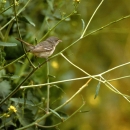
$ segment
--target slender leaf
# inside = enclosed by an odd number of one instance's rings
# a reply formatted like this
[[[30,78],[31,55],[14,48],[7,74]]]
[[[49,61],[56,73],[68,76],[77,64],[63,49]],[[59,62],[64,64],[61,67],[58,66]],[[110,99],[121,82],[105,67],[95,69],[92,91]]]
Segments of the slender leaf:
[[[83,19],[81,19],[82,23],[82,30],[86,29],[85,28],[85,23]]]
[[[16,43],[12,43],[2,42],[0,40],[0,46],[6,47],[10,47],[17,46],[17,44]]]
[[[99,82],[96,88],[96,91],[94,99],[96,99],[96,98],[98,95],[100,87],[100,82]]]
[[[50,110],[51,112],[57,116],[62,120],[64,119],[55,111],[51,109]]]
[[[47,2],[50,7],[51,11],[54,11],[53,5],[54,1],[52,0],[47,0]]]
[[[85,110],[83,111],[79,111],[80,113],[84,113],[89,112],[89,110]]]
[[[35,27],[35,24],[31,21],[25,17],[18,17],[19,20],[30,24]]]
[[[16,75],[14,75],[10,77],[12,80],[18,79],[20,76]]]
[[[56,78],[56,76],[50,75],[47,76],[49,77]]]

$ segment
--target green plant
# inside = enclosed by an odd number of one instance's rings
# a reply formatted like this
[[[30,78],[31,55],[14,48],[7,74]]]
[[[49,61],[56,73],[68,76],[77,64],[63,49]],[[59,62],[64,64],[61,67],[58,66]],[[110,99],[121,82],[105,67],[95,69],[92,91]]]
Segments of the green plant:
[[[89,85],[87,84],[94,80],[97,84],[95,95],[95,99],[98,96],[100,87],[102,84],[107,87],[114,92],[120,95],[124,98],[129,102],[129,96],[119,91],[115,86],[111,84],[112,81],[116,81],[130,77],[128,76],[121,76],[118,78],[113,78],[108,80],[104,75],[109,73],[115,70],[130,64],[130,62],[124,63],[95,75],[91,74],[87,71],[75,64],[74,61],[80,62],[79,58],[72,61],[73,55],[68,50],[74,46],[78,45],[83,39],[85,43],[85,39],[89,36],[93,34],[97,33],[113,24],[128,18],[130,17],[130,15],[125,16],[111,22],[94,30],[87,33],[88,28],[98,10],[101,6],[103,4],[104,0],[101,1],[87,22],[78,13],[78,8],[80,5],[80,0],[68,1],[56,1],[52,0],[40,1],[18,1],[15,0],[7,2],[5,0],[1,5],[1,15],[3,22],[1,23],[0,34],[1,41],[0,46],[0,77],[1,77],[0,81],[1,93],[0,91],[1,103],[1,129],[24,129],[53,128],[58,129],[58,126],[61,125],[70,118],[79,113],[84,113],[88,112],[87,110],[83,111],[81,109],[86,106],[84,96],[80,96],[82,97],[77,99],[83,103],[80,106],[78,103],[78,108],[73,111],[70,115],[67,114],[65,106],[71,101]],[[54,55],[49,58],[47,63],[47,67],[45,69],[46,60],[40,59],[27,54],[25,49],[15,39],[15,37],[19,37],[25,39],[30,42],[34,41],[39,42],[45,40],[43,39],[49,35],[57,35],[65,40],[67,36],[71,44],[63,45],[57,49],[61,50]],[[84,84],[76,85],[76,89],[73,95],[65,101],[66,95],[67,95],[64,89],[71,85],[66,82],[76,81],[74,82],[86,80]],[[85,75],[78,78],[75,78],[74,73],[77,69]],[[78,52],[77,57],[82,54],[83,50],[87,50],[83,45],[80,52],[80,49],[75,50]],[[76,67],[76,70],[72,71],[72,68],[69,68],[67,62],[75,69]],[[65,69],[59,72],[61,66]],[[70,59],[66,57],[70,55],[72,56]],[[86,64],[85,59],[81,63]],[[62,77],[68,78],[64,81]],[[47,86],[47,91],[43,86]],[[50,73],[54,73],[55,77]],[[57,79],[62,79],[58,82]],[[70,41],[74,39],[74,42]],[[102,53],[99,50],[98,53]],[[76,58],[76,52],[74,52]],[[8,62],[9,59],[12,62]],[[63,58],[58,58],[61,56]],[[51,65],[50,68],[49,61]]]

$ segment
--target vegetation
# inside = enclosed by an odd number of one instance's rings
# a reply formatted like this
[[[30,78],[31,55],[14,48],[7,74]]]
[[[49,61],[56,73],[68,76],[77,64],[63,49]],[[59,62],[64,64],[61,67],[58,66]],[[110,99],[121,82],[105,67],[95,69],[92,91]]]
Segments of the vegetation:
[[[58,0],[42,0],[36,1],[28,0],[9,0],[11,1],[1,0],[0,3],[0,101],[0,129],[3,130],[15,129],[20,130],[41,130],[47,129],[51,130],[55,129],[70,130],[98,130],[102,129],[109,130],[127,130],[130,128],[129,103],[130,102],[129,97],[130,92],[129,85],[129,64],[130,54],[129,56],[130,44],[129,28],[130,18],[129,0],[116,2],[111,0],[107,1],[101,0],[94,1],[78,0],[68,0],[64,1]],[[36,44],[44,40],[50,36],[58,36],[63,42],[58,45],[53,55],[48,60],[41,58],[36,58],[33,54],[27,53],[22,43],[16,40],[18,37],[31,44]]]

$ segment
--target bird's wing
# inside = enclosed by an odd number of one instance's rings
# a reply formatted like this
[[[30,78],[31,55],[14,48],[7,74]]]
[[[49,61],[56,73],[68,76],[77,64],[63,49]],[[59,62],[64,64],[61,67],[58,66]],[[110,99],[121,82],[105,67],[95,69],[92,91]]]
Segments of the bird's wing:
[[[46,52],[53,50],[53,45],[46,41],[44,41],[38,44],[31,50],[30,51],[35,53]]]

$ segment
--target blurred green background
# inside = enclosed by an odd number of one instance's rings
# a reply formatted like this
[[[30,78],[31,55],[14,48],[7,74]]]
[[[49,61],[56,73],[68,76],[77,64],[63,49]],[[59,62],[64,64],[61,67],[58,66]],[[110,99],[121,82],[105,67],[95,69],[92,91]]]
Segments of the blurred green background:
[[[102,83],[101,86],[98,97],[94,99],[96,88],[98,82],[93,79],[80,95],[79,95],[66,106],[60,110],[68,115],[70,115],[81,106],[82,102],[81,94],[86,102],[86,105],[82,109],[82,111],[90,111],[85,113],[78,113],[68,120],[60,125],[59,128],[63,130],[130,130],[130,104],[121,96],[113,92]],[[127,18],[93,34],[84,38],[68,49],[63,53],[69,60],[90,74],[93,75],[101,73],[109,69],[124,63],[129,62],[130,56],[130,18]],[[35,1],[35,0],[30,2],[24,11],[19,15],[26,17],[36,25],[35,27],[22,21],[19,22],[20,31],[23,39],[33,44],[36,38],[38,40],[52,27],[61,19],[61,15],[69,15],[74,9],[73,1],[68,0],[64,1],[58,0],[43,0]],[[77,13],[75,14],[58,25],[49,35],[58,36],[63,42],[58,45],[54,54],[59,52],[66,47],[79,38],[82,32],[82,18],[86,25],[101,0],[81,0],[79,4],[78,3]],[[122,17],[126,16],[130,14],[130,0],[119,1],[108,0],[103,2],[93,19],[86,33],[86,34]],[[75,68],[59,55],[50,61],[50,74],[55,76],[55,78],[50,78],[50,82],[73,78],[87,76]],[[65,93],[55,87],[51,88],[51,98],[50,102],[52,109],[53,109],[63,103],[73,95],[87,80],[79,80],[81,81],[76,81],[58,84],[58,85]],[[6,75],[13,74],[20,76],[21,77],[10,82],[10,88],[11,90],[15,88],[31,70],[28,61],[25,59],[21,59],[22,65],[19,61],[5,69]],[[23,51],[19,42],[15,40],[15,37],[19,37],[16,24],[13,22],[6,41],[10,42],[14,42],[19,45],[15,48],[12,47],[8,48],[3,48],[6,54],[5,61],[6,59],[6,64],[22,55]],[[34,73],[24,85],[35,84],[41,84],[46,82],[46,65],[45,65]],[[124,94],[130,95],[130,87],[129,78],[113,81],[110,83]],[[130,68],[129,64],[104,75],[104,79],[110,79],[117,78],[122,76],[129,75]],[[46,87],[42,87],[41,89],[34,88],[26,90],[25,93],[30,91],[35,98],[40,102],[42,99],[46,99]],[[7,23],[13,14],[13,8],[1,14],[0,19],[1,27]],[[44,60],[42,59],[36,58],[31,56],[31,60],[36,66]],[[20,10],[26,2],[25,0],[20,0],[16,10]],[[7,1],[4,5],[0,5],[6,8],[12,3]],[[5,35],[7,27],[1,31]],[[16,93],[14,97],[19,97]],[[49,126],[53,124],[48,122]]]

